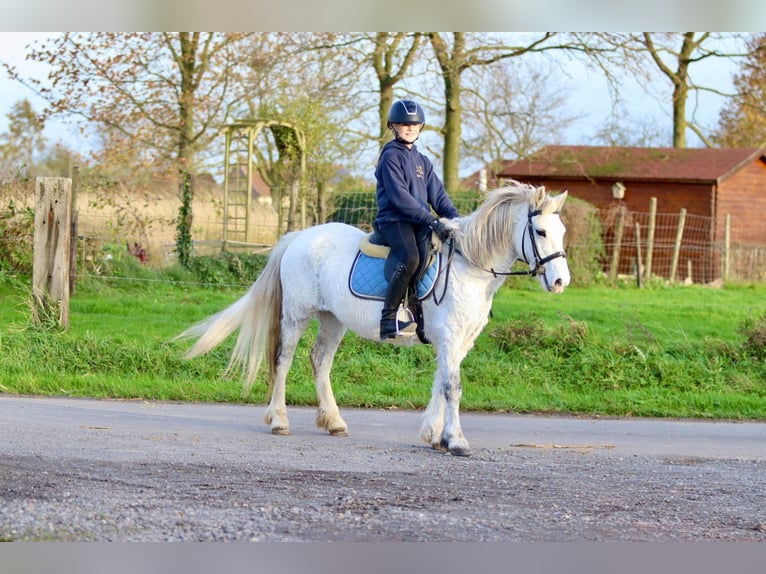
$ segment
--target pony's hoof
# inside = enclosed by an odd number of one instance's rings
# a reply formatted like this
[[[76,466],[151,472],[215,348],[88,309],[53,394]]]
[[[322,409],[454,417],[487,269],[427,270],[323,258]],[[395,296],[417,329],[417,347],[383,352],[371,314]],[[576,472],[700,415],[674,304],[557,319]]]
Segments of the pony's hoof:
[[[273,427],[271,430],[272,434],[282,436],[287,436],[291,435],[290,429],[287,427]]]
[[[453,448],[449,449],[450,454],[454,456],[468,457],[471,456],[471,452],[470,448],[458,446]]]
[[[348,430],[346,429],[333,429],[335,430],[330,430],[329,432],[331,436],[340,437],[347,437],[348,435]]]
[[[467,457],[471,455],[471,452],[468,443],[463,437],[452,440],[452,444],[450,444],[450,441],[445,438],[442,439],[442,443],[452,456],[456,456]]]

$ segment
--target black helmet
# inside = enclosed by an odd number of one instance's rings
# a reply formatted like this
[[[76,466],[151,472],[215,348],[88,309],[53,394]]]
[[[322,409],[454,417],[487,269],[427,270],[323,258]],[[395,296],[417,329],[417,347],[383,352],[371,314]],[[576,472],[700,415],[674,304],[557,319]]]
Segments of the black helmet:
[[[410,100],[398,100],[392,104],[388,114],[388,127],[393,123],[414,123],[425,124],[425,114],[422,107],[417,102]]]

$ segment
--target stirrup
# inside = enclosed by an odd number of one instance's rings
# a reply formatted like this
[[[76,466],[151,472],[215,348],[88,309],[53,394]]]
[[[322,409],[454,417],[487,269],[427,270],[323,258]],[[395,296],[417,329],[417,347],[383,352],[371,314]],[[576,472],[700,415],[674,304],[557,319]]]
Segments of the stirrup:
[[[383,332],[382,326],[384,321],[381,321],[381,328],[380,337],[381,341],[392,339],[399,337],[403,337],[407,338],[416,335],[416,333],[418,326],[414,316],[409,309],[400,307],[394,318],[384,320],[389,323],[394,323],[386,326],[394,326],[394,330],[392,331]],[[403,320],[398,316],[403,312],[408,315],[408,318]]]
[[[404,336],[408,337],[416,334],[417,326],[417,322],[408,321],[404,321],[400,322],[397,318],[396,325],[396,336]]]
[[[416,335],[417,325],[418,324],[409,322],[401,323],[397,321],[395,326],[397,330],[385,332],[381,331],[380,337],[381,341],[399,338],[409,338]]]

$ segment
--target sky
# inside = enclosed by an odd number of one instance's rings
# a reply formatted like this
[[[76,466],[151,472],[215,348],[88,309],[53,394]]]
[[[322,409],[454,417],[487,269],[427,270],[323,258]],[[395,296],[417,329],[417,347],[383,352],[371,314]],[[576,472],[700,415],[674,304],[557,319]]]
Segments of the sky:
[[[31,43],[49,37],[51,33],[41,32],[0,32],[0,61],[16,67],[23,77],[30,76],[44,78],[47,73],[46,65],[25,60],[26,48]],[[8,125],[8,120],[7,116],[14,104],[25,98],[30,100],[36,112],[42,112],[46,103],[30,89],[16,81],[8,78],[4,70],[0,70],[0,132],[6,132]],[[67,125],[60,121],[53,120],[46,127],[44,134],[51,144],[61,141],[70,147],[75,149],[83,144],[83,140],[75,126]]]
[[[569,79],[562,76],[561,81],[566,87],[568,112],[580,117],[564,134],[564,140],[558,143],[589,145],[594,143],[594,136],[610,114],[612,104],[605,80],[599,74],[573,63],[568,65]],[[660,83],[655,91],[664,95],[666,99],[660,100],[650,97],[636,82],[628,80],[621,87],[621,96],[626,100],[625,107],[630,117],[628,127],[643,123],[655,124],[662,129],[663,138],[667,134],[667,145],[670,145],[671,113],[669,98],[669,84]],[[0,32],[0,60],[15,66],[26,76],[30,75],[44,78],[47,71],[43,64],[25,60],[26,47],[31,43],[42,39],[51,34],[42,32]],[[15,102],[28,97],[36,110],[41,111],[45,104],[31,90],[15,81],[8,79],[4,72],[0,72],[0,132],[7,130],[7,116]],[[698,66],[695,71],[698,82],[722,91],[730,90],[736,66],[733,62],[716,58],[713,63],[705,68]],[[50,143],[63,142],[69,147],[81,151],[87,147],[87,140],[79,134],[77,128],[60,121],[52,121],[47,126],[44,134]],[[722,97],[711,94],[703,94],[700,98],[696,119],[704,128],[711,129],[717,124],[719,111],[724,101]],[[701,146],[702,142],[693,133],[687,132],[688,146]],[[472,167],[462,171],[472,171]]]

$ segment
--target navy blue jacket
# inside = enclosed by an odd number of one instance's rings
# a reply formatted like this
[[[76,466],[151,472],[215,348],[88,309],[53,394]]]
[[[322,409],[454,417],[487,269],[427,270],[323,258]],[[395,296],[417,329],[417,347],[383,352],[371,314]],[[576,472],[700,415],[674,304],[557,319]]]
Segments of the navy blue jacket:
[[[414,144],[409,150],[403,143],[393,139],[385,145],[381,152],[375,172],[377,183],[376,193],[378,208],[375,223],[379,228],[393,222],[403,222],[421,225],[428,225],[435,219],[431,207],[440,217],[455,218],[460,215],[446,192],[429,159],[418,151]]]

